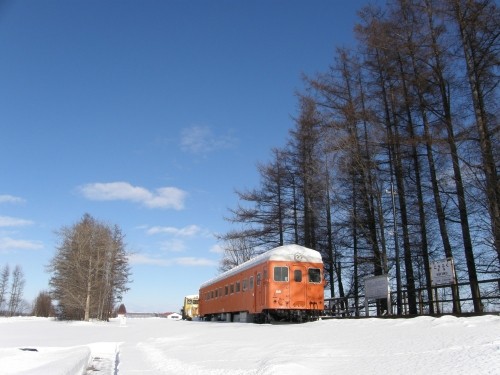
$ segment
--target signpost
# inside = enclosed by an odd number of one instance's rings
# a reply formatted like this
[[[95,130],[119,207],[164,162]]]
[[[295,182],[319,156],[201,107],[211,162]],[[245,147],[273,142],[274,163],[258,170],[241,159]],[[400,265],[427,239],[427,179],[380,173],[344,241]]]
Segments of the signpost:
[[[392,309],[391,306],[390,290],[389,285],[389,280],[387,275],[379,275],[365,278],[365,308],[366,316],[370,316],[369,315],[368,303],[369,299],[387,299],[388,311],[389,315]]]
[[[440,309],[439,302],[437,287],[445,285],[451,285],[452,290],[453,294],[453,308],[454,312],[460,311],[460,306],[458,302],[458,289],[455,284],[456,284],[456,279],[454,263],[453,258],[449,257],[450,258],[443,259],[436,261],[432,262],[430,266],[431,282],[432,287],[434,287],[435,299],[438,314],[440,313]]]
[[[430,264],[431,282],[432,286],[448,285],[455,284],[456,280],[455,278],[455,274],[453,258],[452,257],[440,260],[434,262]]]

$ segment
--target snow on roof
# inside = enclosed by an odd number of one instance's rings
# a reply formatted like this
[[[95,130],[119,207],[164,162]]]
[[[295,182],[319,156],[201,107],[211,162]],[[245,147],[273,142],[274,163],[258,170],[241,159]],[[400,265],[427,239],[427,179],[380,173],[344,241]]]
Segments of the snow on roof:
[[[310,263],[322,263],[322,259],[321,255],[318,251],[295,244],[291,244],[274,248],[255,257],[237,266],[230,270],[225,272],[206,282],[201,285],[200,289],[210,285],[227,277],[252,267],[256,265],[270,260],[279,261],[288,261]]]

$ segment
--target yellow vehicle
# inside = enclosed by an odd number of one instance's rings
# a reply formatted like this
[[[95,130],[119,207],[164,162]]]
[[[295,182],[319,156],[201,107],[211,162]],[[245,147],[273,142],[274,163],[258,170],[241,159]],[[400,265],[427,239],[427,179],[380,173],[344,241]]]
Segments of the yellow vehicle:
[[[199,300],[199,296],[197,295],[189,295],[184,297],[184,302],[182,310],[182,319],[185,320],[191,320],[194,318],[198,317],[199,313],[198,310]]]

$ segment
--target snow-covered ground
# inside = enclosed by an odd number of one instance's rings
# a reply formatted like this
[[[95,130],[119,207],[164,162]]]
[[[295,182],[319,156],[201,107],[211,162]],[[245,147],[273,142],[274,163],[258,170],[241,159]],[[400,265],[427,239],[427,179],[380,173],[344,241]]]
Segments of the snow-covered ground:
[[[285,325],[261,325],[238,323],[219,323],[178,321],[161,318],[129,318],[124,322],[118,319],[110,322],[61,322],[40,318],[0,318],[0,374],[46,374],[55,375],[94,374],[98,375],[151,374],[229,375],[240,374],[258,375],[335,374],[500,374],[500,316],[490,316],[459,318],[449,316],[440,318],[422,317],[410,319],[396,319],[324,320],[310,323]]]

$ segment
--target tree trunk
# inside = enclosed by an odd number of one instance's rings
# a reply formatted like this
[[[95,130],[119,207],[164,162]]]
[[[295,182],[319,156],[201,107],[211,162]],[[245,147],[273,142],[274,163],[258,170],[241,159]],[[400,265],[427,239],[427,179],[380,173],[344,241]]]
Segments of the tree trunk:
[[[89,265],[87,281],[86,296],[84,318],[85,322],[90,320],[90,304],[91,300],[92,284],[92,261],[91,258],[89,261]]]

